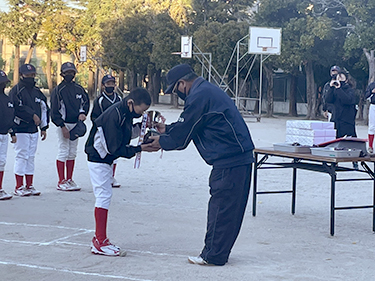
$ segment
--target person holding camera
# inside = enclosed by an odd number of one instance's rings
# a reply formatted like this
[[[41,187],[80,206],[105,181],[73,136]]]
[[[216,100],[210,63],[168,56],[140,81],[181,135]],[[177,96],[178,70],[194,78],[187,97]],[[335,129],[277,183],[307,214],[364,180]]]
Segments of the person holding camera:
[[[324,86],[322,92],[322,101],[323,105],[322,108],[324,117],[325,117],[329,120],[327,121],[332,121],[331,119],[334,107],[333,104],[327,103],[325,102],[325,98],[333,89],[332,87],[331,89],[330,82],[332,81],[328,81]],[[335,65],[336,66],[332,66],[330,70],[330,75],[333,80],[336,80],[334,79],[338,74],[340,71],[341,73],[341,69],[340,67]]]
[[[371,82],[368,86],[365,92],[365,99],[369,99],[370,103],[368,119],[368,138],[369,140],[368,151],[371,155],[373,152],[373,145],[375,130],[375,82]]]
[[[332,75],[332,79],[329,83],[330,89],[326,92],[325,99],[325,103],[333,105],[333,112],[331,120],[335,123],[336,134],[336,138],[348,136],[356,137],[355,120],[357,112],[356,105],[356,99],[355,92],[351,85],[348,82],[348,74],[341,71],[337,75]]]

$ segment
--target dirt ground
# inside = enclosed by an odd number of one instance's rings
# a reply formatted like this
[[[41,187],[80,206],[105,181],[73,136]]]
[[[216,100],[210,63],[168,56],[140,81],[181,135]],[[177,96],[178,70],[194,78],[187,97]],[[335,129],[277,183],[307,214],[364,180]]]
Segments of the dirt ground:
[[[329,236],[330,179],[328,175],[305,171],[298,172],[296,215],[290,214],[291,194],[259,195],[257,203],[257,217],[251,215],[252,201],[249,201],[242,229],[231,255],[228,264],[222,267],[193,265],[188,263],[187,257],[198,255],[203,246],[206,222],[207,203],[209,198],[208,187],[208,178],[211,168],[204,163],[193,145],[182,151],[160,153],[143,153],[140,170],[133,169],[134,160],[119,160],[116,178],[122,185],[120,189],[115,189],[109,213],[108,234],[111,241],[127,251],[127,257],[105,257],[91,254],[89,245],[94,233],[93,205],[94,201],[86,159],[83,149],[85,139],[80,139],[74,179],[83,189],[79,192],[61,192],[56,190],[57,176],[55,165],[57,145],[56,127],[52,124],[46,141],[39,143],[36,159],[35,186],[43,192],[40,197],[14,198],[0,203],[0,244],[3,250],[0,256],[0,280],[55,280],[129,280],[144,281],[187,280],[302,280],[306,281],[327,280],[374,280],[375,235],[372,231],[372,209],[338,211],[336,216],[335,237]],[[262,118],[260,123],[252,119],[246,119],[256,147],[265,147],[285,140],[285,129],[286,117]],[[342,183],[337,189],[337,204],[372,204],[373,191],[371,182]],[[291,172],[283,170],[264,170],[259,173],[259,189],[285,189],[291,185]],[[15,183],[13,172],[14,156],[13,146],[9,145],[3,188],[12,193]],[[180,110],[161,105],[151,108],[161,111],[167,119],[167,123],[177,120]],[[367,138],[367,127],[359,124],[357,131],[359,137]]]

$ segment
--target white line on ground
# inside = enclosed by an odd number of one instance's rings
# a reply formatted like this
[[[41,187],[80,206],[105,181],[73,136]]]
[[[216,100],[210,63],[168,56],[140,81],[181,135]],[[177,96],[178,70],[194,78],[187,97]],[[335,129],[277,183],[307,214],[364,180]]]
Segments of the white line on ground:
[[[0,242],[11,243],[27,244],[41,246],[46,246],[54,244],[61,244],[72,245],[76,246],[89,247],[90,243],[86,244],[82,244],[78,243],[62,241],[71,237],[93,232],[94,230],[85,229],[79,228],[74,228],[61,226],[47,225],[30,224],[24,223],[16,223],[0,222],[0,225],[12,225],[16,226],[37,227],[42,227],[49,228],[53,227],[61,229],[66,229],[80,231],[80,232],[75,234],[63,237],[53,240],[49,242],[37,242],[17,240],[1,239],[0,237]],[[183,255],[164,253],[157,253],[149,251],[145,251],[133,250],[126,249],[126,251],[136,253],[142,254],[146,254],[158,256],[164,256],[177,257],[186,258],[188,255]]]
[[[0,264],[7,265],[11,265],[29,268],[37,269],[41,270],[45,270],[61,272],[73,274],[101,277],[107,278],[118,279],[130,280],[137,281],[153,281],[155,280],[143,279],[135,278],[124,276],[110,275],[106,275],[97,273],[93,273],[78,271],[65,269],[61,269],[50,267],[33,265],[29,264],[25,264],[13,262],[0,261]]]
[[[77,228],[61,226],[53,225],[44,225],[36,224],[20,223],[2,222],[0,222],[0,225],[6,225],[23,226],[32,227],[36,227],[41,228],[39,227],[50,228],[66,229],[68,230],[85,231],[93,231],[91,230],[81,228]]]
[[[68,239],[72,237],[77,236],[84,234],[86,234],[94,231],[92,230],[87,230],[82,232],[81,232],[70,235],[56,239],[49,242],[44,242],[39,244],[42,245],[48,245],[56,243],[62,240]]]

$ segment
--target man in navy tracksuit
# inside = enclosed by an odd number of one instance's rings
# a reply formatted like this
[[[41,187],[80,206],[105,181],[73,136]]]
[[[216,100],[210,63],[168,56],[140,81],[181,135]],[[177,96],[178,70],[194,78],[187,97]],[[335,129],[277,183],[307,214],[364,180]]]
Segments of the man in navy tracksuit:
[[[61,67],[61,75],[64,79],[59,85],[54,88],[51,97],[51,118],[53,123],[57,126],[58,144],[58,153],[56,163],[59,180],[58,179],[57,190],[64,191],[77,191],[81,189],[72,179],[77,152],[78,138],[72,140],[69,132],[78,124],[76,123],[85,121],[89,110],[89,97],[83,87],[73,81],[74,78],[77,72],[75,65],[70,62],[64,62]],[[66,167],[66,177],[65,174],[65,165]]]
[[[11,142],[14,143],[17,141],[14,131],[14,106],[10,98],[6,95],[4,91],[7,84],[10,80],[8,79],[6,74],[0,69],[0,200],[4,200],[11,199],[13,196],[5,192],[2,187],[3,178],[6,161],[8,144],[9,139],[8,134],[9,133],[12,139]]]
[[[35,82],[36,70],[34,66],[30,64],[23,64],[20,68],[21,81],[12,88],[9,94],[14,105],[15,111],[15,117],[14,122],[16,123],[14,131],[16,132],[17,141],[14,145],[16,155],[14,169],[16,180],[16,187],[14,194],[17,196],[40,195],[40,191],[36,190],[33,185],[34,163],[38,140],[38,128],[39,126],[42,141],[46,139],[49,120],[49,110],[46,98],[39,88],[35,87]],[[26,186],[23,186],[23,177],[26,177]]]
[[[152,144],[165,150],[184,150],[192,140],[206,163],[213,166],[209,180],[210,192],[211,196],[208,207],[208,214],[207,229],[204,248],[198,257],[188,257],[189,263],[204,265],[208,264],[223,265],[227,262],[232,248],[239,233],[248,199],[252,167],[254,146],[247,126],[233,102],[227,94],[201,77],[197,76],[189,65],[183,64],[171,69],[167,75],[168,88],[164,93],[175,93],[185,101],[184,109],[177,122],[168,125],[156,124],[162,135],[153,137],[154,141]]]
[[[95,99],[93,104],[93,108],[90,116],[92,121],[93,122],[109,107],[115,103],[121,101],[121,97],[117,95],[117,94],[114,90],[116,85],[114,76],[107,74],[102,79],[102,88],[103,90],[100,96]],[[114,177],[117,164],[117,160],[115,160],[112,165],[113,171],[113,178],[112,187],[118,188],[121,186]]]

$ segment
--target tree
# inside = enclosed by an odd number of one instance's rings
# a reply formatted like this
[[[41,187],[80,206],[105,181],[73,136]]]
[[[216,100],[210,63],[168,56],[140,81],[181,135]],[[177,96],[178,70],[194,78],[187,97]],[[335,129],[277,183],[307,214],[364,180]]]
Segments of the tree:
[[[9,12],[5,13],[0,13],[0,33],[4,35],[15,47],[14,62],[13,85],[17,84],[19,79],[19,72],[18,72],[20,60],[20,46],[27,43],[28,39],[32,37],[34,24],[32,19],[28,14],[23,11],[23,6],[18,4],[18,1],[8,1],[9,8]]]
[[[152,24],[150,28],[149,36],[152,43],[152,51],[150,57],[150,63],[148,67],[148,74],[149,80],[148,84],[150,93],[153,98],[153,103],[158,103],[158,98],[161,87],[161,73],[163,69],[169,69],[181,62],[181,58],[178,56],[172,54],[172,53],[180,50],[180,34],[181,30],[179,27],[166,12],[157,15],[152,18]]]
[[[147,67],[150,61],[151,47],[151,41],[147,36],[149,28],[148,17],[141,14],[137,14],[133,15],[130,15],[123,18],[105,22],[102,29],[106,32],[102,32],[104,57],[105,61],[109,66],[122,67],[128,69],[130,72],[131,77],[130,90],[137,86],[137,73],[141,73],[145,75],[147,72]]]
[[[41,27],[42,33],[40,40],[40,45],[45,47],[47,51],[46,71],[48,87],[51,94],[53,87],[51,66],[51,55],[52,51],[60,52],[66,49],[69,42],[73,40],[73,30],[75,25],[76,19],[71,15],[72,11],[65,6],[61,5],[59,10],[54,11],[54,13],[47,16],[43,22]],[[56,70],[60,72],[60,69]]]
[[[304,66],[306,78],[306,92],[308,109],[307,118],[312,119],[316,118],[316,85],[314,77],[314,69],[315,65],[328,64],[338,58],[342,58],[343,50],[342,46],[345,37],[338,37],[333,33],[332,26],[332,20],[324,15],[318,18],[313,15],[313,6],[310,0],[299,0],[277,1],[263,0],[258,13],[256,16],[256,24],[261,26],[278,27],[282,27],[282,48],[281,55],[275,59],[274,65],[281,68],[286,71],[293,71],[297,67]],[[326,49],[327,45],[331,47]]]

